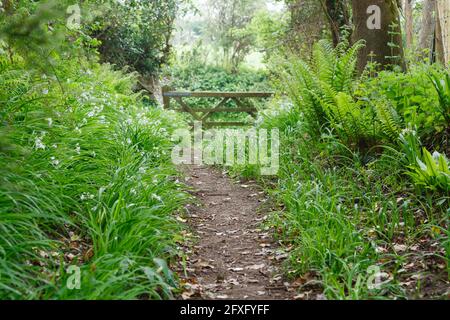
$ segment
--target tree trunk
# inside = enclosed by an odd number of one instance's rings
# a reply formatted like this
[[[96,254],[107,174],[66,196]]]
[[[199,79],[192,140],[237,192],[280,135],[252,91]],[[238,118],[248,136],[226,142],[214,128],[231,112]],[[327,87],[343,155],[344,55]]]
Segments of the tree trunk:
[[[447,64],[450,62],[450,4],[449,0],[437,0],[437,12],[436,35],[436,50],[438,54],[439,59],[442,63]]]
[[[414,45],[413,28],[413,10],[414,0],[404,0],[405,23],[406,43],[406,45],[408,49],[412,49]]]
[[[342,31],[346,26],[350,26],[349,9],[347,0],[321,0],[322,5],[326,16],[329,22],[334,46],[338,46],[338,43],[342,41]]]
[[[362,73],[368,62],[372,61],[380,64],[382,68],[391,68],[395,65],[399,66],[404,70],[406,69],[403,50],[401,31],[399,8],[396,0],[352,0],[353,14],[355,29],[353,36],[354,41],[365,40],[366,46],[360,53],[358,59],[358,70]]]
[[[419,36],[419,40],[418,47],[422,55],[426,50],[431,50],[433,46],[432,42],[433,42],[435,26],[435,21],[436,1],[434,0],[424,0],[423,7],[421,25]]]

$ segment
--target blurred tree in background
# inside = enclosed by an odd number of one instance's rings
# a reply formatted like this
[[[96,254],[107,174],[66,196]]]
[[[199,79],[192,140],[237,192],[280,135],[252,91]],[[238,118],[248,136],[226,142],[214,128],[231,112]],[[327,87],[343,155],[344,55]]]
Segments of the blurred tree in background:
[[[209,0],[208,5],[210,9],[210,20],[207,27],[207,33],[211,39],[222,49],[225,62],[231,69],[236,70],[239,65],[244,59],[254,45],[255,39],[255,34],[248,31],[247,27],[257,12],[263,5],[263,0],[239,0],[221,1]]]
[[[145,76],[153,75],[157,73],[162,64],[166,63],[169,57],[171,49],[171,39],[179,1],[175,0],[162,0],[142,1],[132,0],[130,1],[100,1],[104,9],[103,14],[96,17],[87,27],[90,34],[101,42],[99,49],[103,60],[113,63],[120,67],[127,66]]]

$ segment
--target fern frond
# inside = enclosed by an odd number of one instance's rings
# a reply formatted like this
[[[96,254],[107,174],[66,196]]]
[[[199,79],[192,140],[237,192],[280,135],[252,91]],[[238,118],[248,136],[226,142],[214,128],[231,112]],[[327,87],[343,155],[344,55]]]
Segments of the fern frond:
[[[356,43],[338,59],[336,69],[335,84],[335,88],[340,91],[346,92],[350,92],[353,80],[356,73],[356,66],[358,54],[360,50],[364,47],[364,42],[360,41]]]
[[[401,126],[398,114],[392,106],[390,106],[388,102],[384,101],[380,101],[375,107],[378,120],[380,122],[383,133],[393,141],[397,140],[401,132]]]
[[[337,56],[335,51],[332,45],[329,41],[325,40],[321,40],[314,46],[313,51],[313,61],[316,73],[319,80],[325,82],[332,84],[335,72]]]

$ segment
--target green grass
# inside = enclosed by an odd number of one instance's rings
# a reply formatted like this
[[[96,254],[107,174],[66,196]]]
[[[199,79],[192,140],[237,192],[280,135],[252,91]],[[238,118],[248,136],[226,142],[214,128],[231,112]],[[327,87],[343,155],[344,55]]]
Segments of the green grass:
[[[56,74],[27,68],[20,56],[15,55],[12,62],[3,54],[0,58],[0,100],[1,104],[0,153],[0,299],[104,299],[169,298],[177,284],[167,262],[176,255],[176,239],[181,227],[173,217],[187,199],[182,186],[176,179],[176,172],[170,161],[171,131],[181,123],[175,115],[143,104],[140,96],[132,91],[134,77],[113,71],[109,66],[90,62],[81,58],[75,63],[68,63],[56,56],[53,63]],[[67,272],[69,266],[80,266],[81,277],[80,289],[70,290],[67,284],[73,274]]]

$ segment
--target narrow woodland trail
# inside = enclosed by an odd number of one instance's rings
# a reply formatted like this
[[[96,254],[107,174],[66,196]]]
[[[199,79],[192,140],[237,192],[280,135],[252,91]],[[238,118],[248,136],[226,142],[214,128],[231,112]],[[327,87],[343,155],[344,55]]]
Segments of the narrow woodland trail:
[[[184,166],[182,170],[186,173],[186,183],[192,187],[194,194],[200,202],[198,206],[194,205],[188,205],[188,222],[195,239],[194,243],[185,252],[188,259],[186,263],[187,274],[182,276],[183,280],[186,285],[186,290],[182,295],[182,299],[293,299],[296,293],[283,278],[280,264],[286,256],[271,238],[271,230],[263,230],[262,223],[267,216],[258,209],[264,201],[264,194],[256,185],[235,183],[218,169],[204,166]]]

